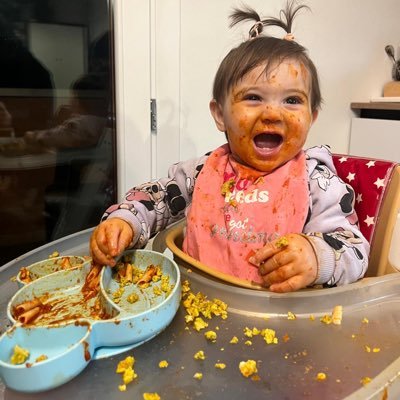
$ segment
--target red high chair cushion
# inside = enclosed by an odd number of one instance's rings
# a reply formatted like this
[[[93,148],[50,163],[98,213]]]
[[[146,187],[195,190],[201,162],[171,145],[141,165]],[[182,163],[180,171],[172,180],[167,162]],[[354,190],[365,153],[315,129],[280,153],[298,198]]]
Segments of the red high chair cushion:
[[[372,243],[373,236],[380,209],[384,196],[386,188],[390,181],[393,170],[397,164],[396,162],[372,159],[361,157],[337,154],[333,154],[333,160],[339,177],[345,182],[351,185],[355,192],[355,202],[354,207],[358,216],[360,229],[367,240]]]

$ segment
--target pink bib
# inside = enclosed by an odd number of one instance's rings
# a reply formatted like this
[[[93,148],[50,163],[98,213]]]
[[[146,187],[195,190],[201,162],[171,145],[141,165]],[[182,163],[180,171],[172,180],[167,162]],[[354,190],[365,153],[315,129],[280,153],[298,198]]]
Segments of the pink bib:
[[[253,170],[238,163],[232,158],[229,147],[226,143],[217,149],[209,156],[196,181],[191,206],[187,216],[187,229],[182,248],[186,253],[206,265],[222,272],[248,281],[261,282],[257,268],[248,263],[247,259],[250,252],[259,249],[267,242],[287,233],[302,233],[309,207],[309,195],[305,155],[303,150],[293,159],[269,174]]]

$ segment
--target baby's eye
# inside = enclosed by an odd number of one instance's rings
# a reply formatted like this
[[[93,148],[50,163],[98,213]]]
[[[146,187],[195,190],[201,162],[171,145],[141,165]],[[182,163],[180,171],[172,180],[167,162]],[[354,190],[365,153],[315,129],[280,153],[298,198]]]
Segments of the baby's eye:
[[[249,93],[244,96],[244,100],[253,101],[258,101],[262,98],[258,95]]]
[[[302,98],[298,96],[292,96],[290,97],[289,97],[284,101],[288,104],[293,104],[291,105],[299,104],[303,104],[304,102]]]

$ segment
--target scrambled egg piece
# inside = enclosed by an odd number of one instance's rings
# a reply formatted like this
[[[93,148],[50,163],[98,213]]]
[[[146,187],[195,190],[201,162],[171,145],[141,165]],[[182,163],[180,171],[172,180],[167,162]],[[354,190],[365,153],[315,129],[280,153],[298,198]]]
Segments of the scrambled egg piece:
[[[215,366],[215,368],[220,369],[222,370],[226,368],[226,364],[224,363],[216,363]]]
[[[135,360],[133,356],[129,356],[122,360],[120,361],[117,366],[116,373],[123,373],[126,369],[130,367],[132,368],[134,364]]]
[[[201,380],[203,378],[203,374],[200,372],[196,372],[193,376],[193,378],[198,379],[196,380]]]
[[[237,344],[239,340],[236,336],[233,336],[231,340],[230,341],[231,344]]]
[[[159,368],[167,368],[169,364],[168,361],[164,360],[163,360],[159,362]]]
[[[216,332],[212,331],[208,331],[204,334],[206,338],[206,339],[210,341],[215,342],[217,338],[217,336]]]
[[[199,360],[203,360],[205,359],[205,355],[203,350],[199,350],[201,351],[196,352],[194,356],[194,359]]]
[[[19,364],[23,364],[29,357],[30,354],[29,351],[17,345],[15,345],[13,353],[10,359],[11,364],[15,365]]]
[[[276,336],[276,332],[272,329],[266,328],[261,331],[261,335],[262,335],[264,339],[267,344],[276,344],[278,343],[278,339]]]
[[[287,314],[287,319],[290,320],[295,320],[297,318],[295,314],[289,311]]]
[[[133,379],[137,378],[137,375],[133,369],[133,366],[135,361],[134,357],[130,356],[128,356],[123,360],[119,362],[117,366],[116,373],[122,373],[124,377],[122,377],[124,385],[119,385],[119,390],[122,391],[126,390],[126,385],[133,381]]]
[[[371,382],[373,380],[369,377],[363,377],[361,380],[361,382],[364,386]]]
[[[278,248],[280,248],[287,247],[289,243],[288,239],[286,238],[288,237],[283,236],[281,237],[275,242],[275,246]]]
[[[201,317],[197,317],[194,321],[194,328],[198,331],[202,330],[200,329],[206,329],[204,328],[208,327],[208,323],[204,321]]]
[[[327,379],[327,377],[325,373],[321,372],[319,372],[316,377],[317,380],[319,381],[323,381]]]
[[[190,285],[188,281],[184,281],[182,285],[182,303],[186,311],[185,319],[186,323],[195,323],[195,329],[202,329],[201,326],[206,324],[202,318],[202,317],[210,319],[214,316],[219,316],[223,319],[227,319],[227,304],[218,299],[209,300],[205,295],[200,292],[195,295],[190,289]]]
[[[48,358],[47,356],[43,354],[43,355],[38,356],[35,361],[36,362],[40,362],[48,359]]]
[[[127,296],[127,301],[132,304],[138,301],[139,299],[139,297],[137,293],[133,293]]]
[[[230,179],[224,182],[221,186],[221,195],[225,197],[228,195],[229,196],[233,189],[235,184],[235,182],[234,178],[230,178]]]
[[[246,361],[241,361],[239,364],[239,369],[242,374],[244,377],[248,377],[258,372],[257,367],[256,361],[254,360],[248,360]]]
[[[143,399],[146,400],[161,400],[161,397],[156,393],[143,393]]]

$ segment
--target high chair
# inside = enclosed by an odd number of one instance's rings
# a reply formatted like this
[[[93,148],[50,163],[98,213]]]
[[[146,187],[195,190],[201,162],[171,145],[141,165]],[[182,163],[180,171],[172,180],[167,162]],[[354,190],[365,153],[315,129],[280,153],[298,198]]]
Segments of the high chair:
[[[355,202],[354,206],[359,220],[360,230],[369,242],[371,247],[370,252],[369,265],[366,275],[367,277],[378,276],[399,271],[389,260],[390,245],[398,246],[391,241],[400,208],[400,165],[395,162],[341,154],[333,154],[333,160],[339,176],[343,181],[351,185],[355,192]]]

